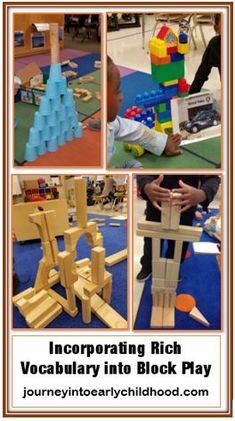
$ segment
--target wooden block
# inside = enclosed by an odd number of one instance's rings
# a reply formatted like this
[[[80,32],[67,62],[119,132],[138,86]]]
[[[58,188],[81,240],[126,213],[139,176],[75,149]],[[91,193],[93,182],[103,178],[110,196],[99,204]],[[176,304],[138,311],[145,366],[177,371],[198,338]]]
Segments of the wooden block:
[[[181,261],[182,251],[183,241],[175,241],[174,257],[174,261],[177,263],[180,263]]]
[[[52,298],[64,308],[62,309],[70,315],[70,316],[74,317],[77,315],[78,311],[77,307],[76,306],[71,308],[69,305],[69,304],[65,298],[64,298],[55,291],[51,289],[47,290],[49,296]]]
[[[59,252],[56,238],[54,238],[54,239],[50,241],[52,254],[53,256],[53,260],[55,265],[57,265],[58,259],[58,254]]]
[[[137,225],[138,230],[156,231],[163,234],[161,238],[177,240],[178,239],[177,235],[180,234],[180,236],[184,236],[185,237],[185,241],[197,241],[196,238],[200,239],[200,237],[202,233],[202,228],[198,227],[194,227],[182,225],[179,226],[179,230],[178,232],[163,230],[160,223],[158,222],[146,221],[142,221],[137,224]],[[193,239],[188,240],[188,239],[190,235]],[[169,238],[171,234],[172,238]]]
[[[90,323],[91,321],[91,305],[90,298],[84,295],[82,299],[82,319],[84,323]]]
[[[50,240],[49,239],[46,222],[44,216],[44,212],[36,212],[34,213],[29,215],[29,221],[37,225],[37,227],[39,231],[40,238],[42,242],[46,242]]]
[[[95,96],[98,101],[102,101],[101,100],[102,96],[101,98],[101,93],[99,92],[95,92]]]
[[[94,67],[97,68],[101,68],[101,61],[96,60],[94,63]]]
[[[43,251],[44,259],[45,257],[46,261],[52,265],[54,265],[55,264],[53,256],[52,248],[51,247],[51,243],[49,241],[45,242],[42,241],[41,244]]]
[[[170,229],[174,230],[178,230],[179,229],[180,219],[181,215],[179,211],[180,211],[180,207],[179,206],[175,206],[171,205],[171,209],[170,224]]]
[[[73,227],[64,231],[64,237],[65,247],[66,251],[70,252],[76,250],[76,245],[79,238],[82,234],[82,230],[81,228]]]
[[[46,291],[45,290],[41,290],[32,297],[27,300],[25,298],[21,298],[17,303],[17,307],[22,315],[24,315],[24,317],[26,317],[30,311],[31,311],[41,304],[46,298],[48,295]]]
[[[105,249],[102,247],[96,247],[92,249],[91,254],[91,276],[92,282],[98,285],[99,285],[100,288],[104,281],[104,277],[105,267],[104,269],[105,261]]]
[[[159,258],[159,260],[153,260],[152,263],[152,276],[155,278],[165,279],[166,273],[166,259],[164,258]]]
[[[54,240],[55,238],[55,224],[56,212],[54,211],[44,211],[43,214],[44,214],[46,229],[47,229],[48,237],[49,240]]]
[[[94,246],[98,246],[103,247],[103,235],[101,233],[97,233],[95,242]]]
[[[97,224],[98,227],[101,228],[99,227],[104,227],[106,225],[103,223]]]
[[[158,261],[160,258],[160,246],[161,244],[160,239],[156,238],[153,238],[152,241],[152,260],[154,261]]]
[[[193,319],[207,327],[211,326],[210,325],[210,323],[208,321],[202,314],[198,309],[199,308],[195,307],[189,312],[189,316],[193,318]]]
[[[62,313],[62,307],[57,303],[56,303],[53,308],[54,309],[49,310],[46,315],[43,315],[39,321],[32,327],[36,328],[43,328],[45,327],[55,319],[58,315]]]
[[[161,209],[162,207],[161,216],[161,225],[163,229],[170,229],[171,213],[171,206],[170,202],[161,202]]]
[[[22,298],[28,299],[34,296],[35,293],[33,288],[29,288],[25,290],[18,294],[14,296],[13,296],[12,300],[14,304],[18,302],[17,301],[21,299]]]
[[[58,253],[58,261],[60,276],[62,286],[66,288],[70,287],[77,279],[76,266],[74,261],[73,260],[73,256],[70,252],[66,251],[65,251]]]
[[[166,264],[166,275],[165,277],[166,281],[178,281],[179,275],[179,263],[176,263],[172,260],[174,259],[167,259]]]
[[[111,328],[114,329],[127,329],[127,321],[120,315],[111,307],[106,303],[105,302],[102,306],[97,309],[95,313],[97,317],[98,317],[106,324]]]
[[[49,287],[49,283],[48,282],[50,270],[53,268],[54,264],[46,261],[45,257],[44,257],[40,260],[39,264],[35,282],[34,287],[35,292],[37,292],[41,290],[42,289],[46,289],[46,291]]]
[[[165,280],[165,287],[168,288],[172,288],[176,289],[178,285],[178,280],[174,281],[169,281]]]
[[[110,223],[109,226],[114,227],[119,227],[122,225],[118,223]]]
[[[159,306],[153,306],[152,309],[150,325],[151,328],[162,328],[163,320],[163,307]]]
[[[93,96],[92,95],[91,93],[90,95],[88,95],[82,99],[83,102],[87,102],[91,100]]]
[[[112,266],[126,259],[127,257],[127,249],[125,249],[118,252],[105,258],[105,265],[109,267],[110,266]]]
[[[78,269],[81,268],[88,266],[89,262],[90,264],[90,259],[86,258],[82,259],[81,259],[75,262],[76,266]]]
[[[83,77],[79,77],[79,79],[78,79],[80,83],[85,83],[94,81],[94,76],[81,76]]]
[[[152,281],[152,288],[159,288],[163,289],[165,286],[165,279],[157,278],[153,278]]]
[[[87,224],[87,203],[86,188],[86,184],[85,180],[81,178],[78,178],[74,180],[75,186],[75,199],[77,214],[78,227],[86,228]]]
[[[112,277],[110,274],[110,278],[106,285],[104,287],[103,286],[102,297],[105,302],[109,304],[111,300],[112,288]]]
[[[137,235],[140,236],[152,238],[156,238],[170,240],[188,241],[189,242],[198,241],[200,238],[202,231],[200,228],[193,227],[193,228],[190,234],[190,232],[185,232],[185,226],[182,230],[180,225],[179,230],[164,230],[164,232],[161,230],[158,231],[138,229],[137,231]],[[195,230],[200,229],[200,233]]]
[[[174,328],[175,326],[175,311],[174,307],[164,307],[163,314],[163,320],[162,327],[165,328]]]
[[[52,310],[56,307],[56,301],[48,295],[46,297],[41,304],[31,311],[26,317],[26,321],[28,325],[32,327],[36,324],[40,322],[41,318],[45,316],[47,313],[48,312]]]

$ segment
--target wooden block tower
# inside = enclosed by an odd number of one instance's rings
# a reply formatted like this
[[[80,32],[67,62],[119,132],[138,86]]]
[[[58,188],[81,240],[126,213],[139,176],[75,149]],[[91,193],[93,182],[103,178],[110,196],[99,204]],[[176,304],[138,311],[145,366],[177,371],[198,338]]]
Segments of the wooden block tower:
[[[29,215],[30,221],[36,224],[40,234],[43,256],[40,262],[34,286],[13,297],[13,302],[25,318],[26,322],[30,327],[37,328],[45,327],[59,315],[63,310],[74,318],[78,312],[76,301],[76,296],[81,300],[82,308],[82,318],[85,323],[90,323],[92,312],[111,328],[123,329],[127,328],[127,321],[121,316],[109,305],[112,292],[112,274],[105,270],[105,252],[102,235],[98,230],[96,222],[88,222],[87,213],[86,184],[84,179],[75,179],[75,191],[78,226],[67,229],[64,233],[65,251],[58,252],[54,227],[55,211],[40,212]],[[77,253],[77,243],[82,235],[86,236],[88,243],[92,247],[91,254],[91,260],[87,258],[75,261]],[[66,299],[51,288],[58,281],[65,289]],[[58,273],[54,268],[57,264],[59,268]]]
[[[172,202],[162,202],[162,206],[161,223],[146,221],[138,223],[137,235],[152,238],[152,303],[151,328],[173,328],[175,325],[175,308],[174,306],[177,286],[179,278],[179,270],[181,259],[183,241],[199,241],[202,232],[202,228],[179,225],[180,221],[180,216],[179,207],[173,205]],[[174,255],[173,259],[166,259],[161,257],[161,239],[171,240],[175,241]]]

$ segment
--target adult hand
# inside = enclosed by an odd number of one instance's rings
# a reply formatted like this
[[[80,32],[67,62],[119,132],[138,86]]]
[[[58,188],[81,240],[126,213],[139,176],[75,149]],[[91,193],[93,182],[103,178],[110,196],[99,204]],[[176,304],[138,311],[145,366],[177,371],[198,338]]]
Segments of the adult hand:
[[[181,213],[186,211],[193,206],[194,206],[206,200],[206,195],[204,191],[191,186],[185,183],[181,180],[180,179],[179,184],[180,188],[174,189],[172,190],[172,194],[177,193],[181,194],[181,197],[172,200],[173,205],[177,206],[181,206],[180,213],[181,211]]]
[[[144,192],[152,203],[154,207],[161,211],[162,210],[158,202],[166,201],[169,202],[170,200],[171,194],[171,190],[164,188],[160,187],[161,184],[165,176],[161,174],[158,178],[152,181],[151,183],[147,183],[144,188]]]
[[[181,143],[182,137],[179,133],[175,134],[170,134],[168,137],[164,151],[167,156],[171,156],[181,154],[181,151],[179,147],[180,143]]]

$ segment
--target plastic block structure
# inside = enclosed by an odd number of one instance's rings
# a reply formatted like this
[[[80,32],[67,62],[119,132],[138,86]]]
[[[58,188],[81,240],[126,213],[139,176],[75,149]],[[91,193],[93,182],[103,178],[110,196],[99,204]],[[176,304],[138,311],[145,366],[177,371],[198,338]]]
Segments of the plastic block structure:
[[[178,96],[183,97],[188,95],[189,87],[184,77],[185,73],[184,66],[185,56],[189,51],[188,33],[180,27],[177,35],[171,28],[166,25],[164,25],[155,37],[151,38],[150,43],[151,72],[153,80],[156,82],[156,89],[142,94],[137,94],[135,103],[139,107],[147,108],[154,107],[155,113],[155,130],[162,132],[172,129],[172,125],[170,107],[170,102],[173,97]]]
[[[89,222],[87,218],[86,184],[84,179],[75,179],[75,197],[78,225],[64,231],[65,251],[58,252],[53,223],[56,216],[54,211],[39,212],[29,215],[30,221],[37,225],[40,234],[43,256],[40,261],[34,287],[28,289],[13,297],[13,302],[25,319],[29,327],[36,328],[41,328],[46,326],[56,318],[63,310],[72,317],[76,316],[78,312],[76,297],[80,298],[82,310],[82,318],[84,323],[90,323],[92,312],[109,327],[119,329],[127,328],[127,321],[109,305],[112,293],[112,274],[105,270],[105,250],[103,246],[103,238],[95,222]],[[92,248],[91,253],[91,259],[87,258],[76,261],[77,249],[77,243],[82,235],[86,236],[88,243]],[[52,289],[52,286],[59,282],[65,290],[65,298]],[[59,270],[54,270],[57,265]]]
[[[47,82],[46,93],[41,99],[39,110],[35,113],[33,126],[30,130],[28,140],[26,144],[24,160],[29,161],[33,161],[39,156],[44,154],[48,151],[52,152],[56,151],[58,147],[71,140],[82,137],[82,126],[78,119],[78,115],[76,111],[75,104],[73,97],[73,91],[67,88],[66,78],[61,74],[61,65],[59,61],[58,24],[51,23],[50,26],[51,64],[49,78]]]
[[[179,270],[181,259],[183,241],[199,241],[202,232],[202,228],[192,227],[180,225],[180,216],[179,207],[173,205],[173,200],[177,197],[173,194],[171,202],[161,202],[162,211],[161,216],[161,222],[144,221],[138,223],[137,235],[152,238],[152,287],[151,291],[152,295],[152,311],[150,324],[152,328],[173,328],[175,325],[175,305],[176,290],[179,278]],[[166,259],[161,256],[161,241],[162,239],[175,241],[174,255],[173,259]]]

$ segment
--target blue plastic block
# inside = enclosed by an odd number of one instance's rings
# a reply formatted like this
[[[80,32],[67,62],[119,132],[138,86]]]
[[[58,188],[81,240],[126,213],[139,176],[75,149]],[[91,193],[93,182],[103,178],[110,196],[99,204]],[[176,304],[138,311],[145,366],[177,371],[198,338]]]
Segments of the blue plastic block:
[[[186,33],[182,32],[180,32],[179,37],[179,43],[187,43],[188,41],[188,35]]]
[[[178,84],[174,84],[176,85],[166,86],[161,85],[162,87],[162,89],[165,100],[167,99],[171,99],[173,97],[171,96],[176,96],[178,92]]]
[[[135,103],[139,106],[143,105],[145,107],[151,107],[159,103],[159,96],[160,92],[156,90],[152,90],[150,93],[145,91],[143,95],[139,94],[136,96],[136,100]]]
[[[164,119],[165,120],[167,118],[171,119],[171,112],[172,111],[168,110],[164,112],[158,112],[157,115],[160,122]]]
[[[172,53],[171,56],[171,62],[174,62],[184,60],[184,54],[182,54],[175,52],[176,53]]]

